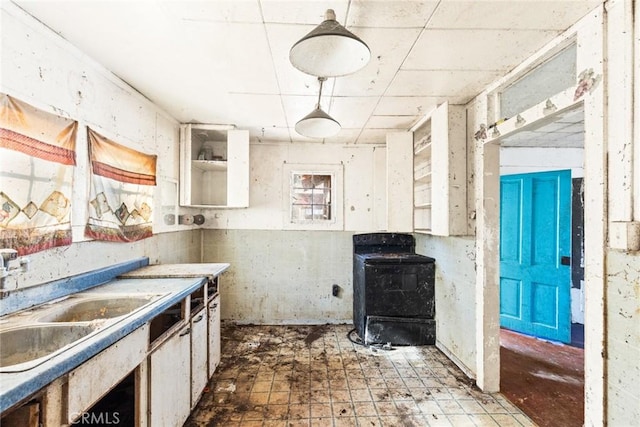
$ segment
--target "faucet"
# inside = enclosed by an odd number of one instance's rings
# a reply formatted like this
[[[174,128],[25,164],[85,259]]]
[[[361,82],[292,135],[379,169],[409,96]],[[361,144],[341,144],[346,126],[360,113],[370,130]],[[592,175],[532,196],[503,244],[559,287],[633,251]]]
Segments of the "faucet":
[[[0,251],[0,298],[1,300],[9,295],[9,291],[5,289],[7,277],[14,275],[18,269],[21,273],[28,271],[30,260],[26,257],[21,257],[18,260],[17,253],[16,249],[6,248],[2,248]],[[17,258],[20,266],[14,266],[12,267],[9,265],[11,260],[16,260]]]

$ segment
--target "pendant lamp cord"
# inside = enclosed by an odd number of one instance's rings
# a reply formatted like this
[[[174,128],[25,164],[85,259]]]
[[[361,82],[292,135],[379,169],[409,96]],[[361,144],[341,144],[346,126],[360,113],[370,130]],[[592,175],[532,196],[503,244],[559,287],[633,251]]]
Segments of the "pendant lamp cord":
[[[320,108],[320,103],[322,91],[323,86],[323,82],[328,78],[324,77],[318,77],[318,81],[320,82],[320,87],[317,104],[317,108]]]

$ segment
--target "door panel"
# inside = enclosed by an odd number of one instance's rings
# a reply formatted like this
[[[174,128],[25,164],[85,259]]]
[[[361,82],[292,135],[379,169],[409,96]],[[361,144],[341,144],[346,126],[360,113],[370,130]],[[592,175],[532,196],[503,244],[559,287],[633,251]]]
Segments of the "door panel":
[[[570,342],[570,266],[561,264],[561,257],[570,255],[571,174],[569,170],[527,174],[501,176],[501,234],[500,238],[501,270],[501,297],[500,310],[501,326],[521,332],[549,339],[565,342]]]
[[[500,283],[501,313],[512,318],[521,319],[521,302],[522,296],[521,288],[522,282],[518,280],[510,279],[502,277]]]

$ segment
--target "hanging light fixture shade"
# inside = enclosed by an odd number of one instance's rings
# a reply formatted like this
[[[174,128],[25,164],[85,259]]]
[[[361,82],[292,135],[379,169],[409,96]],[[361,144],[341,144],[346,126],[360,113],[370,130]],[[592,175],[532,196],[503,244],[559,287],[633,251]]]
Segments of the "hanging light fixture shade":
[[[370,59],[371,53],[366,43],[349,31],[336,21],[335,13],[332,9],[328,9],[325,14],[325,20],[291,47],[289,58],[293,66],[303,72],[317,77],[335,77],[347,75],[356,72],[365,66]]]
[[[295,130],[301,135],[312,138],[324,138],[334,136],[340,131],[341,127],[339,123],[325,112],[319,107],[319,106],[302,119],[296,123]]]
[[[318,77],[320,84],[317,106],[313,111],[296,123],[295,130],[301,135],[311,138],[327,138],[335,135],[340,131],[341,127],[339,123],[324,111],[321,109],[320,105],[323,83],[326,79],[326,77]]]

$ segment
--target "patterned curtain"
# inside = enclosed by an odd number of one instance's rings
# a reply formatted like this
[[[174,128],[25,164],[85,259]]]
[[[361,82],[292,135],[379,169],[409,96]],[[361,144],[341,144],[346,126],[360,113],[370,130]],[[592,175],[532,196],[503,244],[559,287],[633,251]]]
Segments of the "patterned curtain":
[[[152,204],[153,188],[156,184],[156,166],[157,156],[141,153],[114,142],[88,128],[88,136],[91,167],[91,191],[88,221],[85,228],[85,235],[98,240],[129,242],[143,239],[152,236]]]
[[[74,120],[48,113],[0,92],[0,247],[16,249],[21,256],[58,246],[70,245],[72,241],[71,226],[71,209],[73,174],[76,158],[75,148],[78,123]]]

